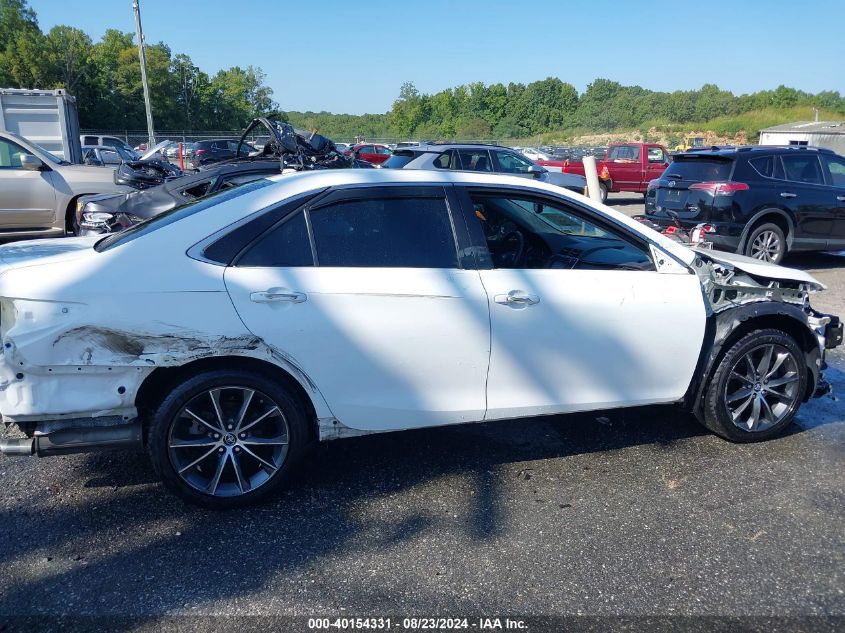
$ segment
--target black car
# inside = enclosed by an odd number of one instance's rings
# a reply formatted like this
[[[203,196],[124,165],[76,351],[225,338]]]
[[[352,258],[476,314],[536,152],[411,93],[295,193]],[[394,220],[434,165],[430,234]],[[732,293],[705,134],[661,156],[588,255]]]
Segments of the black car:
[[[845,248],[845,159],[830,150],[803,146],[751,146],[735,148],[712,148],[707,150],[677,154],[660,178],[650,183],[646,195],[646,219],[664,227],[672,223],[674,215],[686,229],[706,223],[707,238],[716,248],[735,252],[778,264],[789,251],[837,250]]]
[[[253,146],[247,143],[241,144],[240,151],[238,152],[239,139],[213,139],[199,141],[193,144],[192,152],[188,159],[188,167],[191,169],[198,169],[202,166],[239,157],[245,157],[256,150]]]
[[[166,182],[159,186],[126,194],[102,194],[82,197],[76,211],[77,235],[91,235],[116,232],[191,201],[225,189],[280,173],[279,159],[267,160],[235,162],[212,166],[203,171]]]

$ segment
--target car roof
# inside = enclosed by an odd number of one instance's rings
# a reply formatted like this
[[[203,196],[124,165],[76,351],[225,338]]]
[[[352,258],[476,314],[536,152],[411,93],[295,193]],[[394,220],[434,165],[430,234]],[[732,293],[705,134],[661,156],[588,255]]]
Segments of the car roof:
[[[514,151],[512,148],[496,144],[478,143],[467,143],[445,142],[443,143],[426,143],[414,146],[401,147],[397,149],[406,150],[415,150],[427,152],[443,152],[452,149],[489,149],[493,148]]]
[[[723,147],[714,146],[710,148],[700,148],[693,151],[679,153],[675,155],[675,159],[684,159],[688,157],[699,156],[718,156],[728,158],[736,158],[744,154],[754,155],[759,153],[776,154],[787,154],[805,152],[815,152],[823,154],[836,154],[832,150],[814,146],[789,146],[767,145],[749,145],[751,146]]]

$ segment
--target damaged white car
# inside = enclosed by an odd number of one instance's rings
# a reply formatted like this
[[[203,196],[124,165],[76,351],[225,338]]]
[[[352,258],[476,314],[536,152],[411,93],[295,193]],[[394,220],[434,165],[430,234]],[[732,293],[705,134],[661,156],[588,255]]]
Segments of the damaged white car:
[[[808,274],[732,255],[689,250],[612,210],[553,186],[512,177],[467,173],[381,170],[335,170],[262,179],[180,207],[113,236],[10,244],[0,248],[0,411],[6,424],[16,424],[26,436],[0,441],[0,451],[8,455],[47,455],[143,445],[166,486],[190,501],[221,509],[254,502],[279,488],[309,442],[393,430],[660,403],[682,403],[714,432],[735,442],[772,438],[789,425],[803,401],[828,389],[822,377],[825,349],[842,343],[842,323],[811,308],[808,294],[823,287]]]

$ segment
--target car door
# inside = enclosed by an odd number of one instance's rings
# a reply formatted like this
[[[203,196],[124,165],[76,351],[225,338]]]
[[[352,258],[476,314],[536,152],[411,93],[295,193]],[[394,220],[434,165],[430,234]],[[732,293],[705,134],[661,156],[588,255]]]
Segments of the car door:
[[[783,154],[781,158],[786,181],[781,183],[782,187],[778,195],[792,210],[796,219],[796,227],[794,243],[797,247],[823,248],[831,237],[834,225],[834,216],[831,210],[831,190],[825,183],[820,161],[816,152],[800,151],[793,154]]]
[[[248,328],[295,365],[317,386],[338,420],[352,429],[386,430],[483,420],[489,352],[489,314],[486,296],[477,270],[467,263],[466,226],[452,220],[451,204],[443,187],[396,186],[333,191],[288,216],[245,251],[225,273],[225,281],[236,309]]]
[[[41,228],[50,226],[54,223],[56,202],[53,173],[48,167],[38,172],[22,168],[21,157],[30,153],[21,146],[9,140],[0,138],[0,230],[12,228]]]
[[[610,148],[607,162],[611,163],[609,168],[614,186],[614,190],[619,189],[627,191],[636,191],[642,181],[643,173],[639,146],[633,145],[619,145]]]
[[[373,145],[362,145],[357,151],[358,157],[362,160],[373,163],[377,162],[378,158]]]
[[[845,158],[837,155],[825,155],[821,156],[827,183],[831,190],[829,196],[831,214],[834,219],[833,229],[828,244],[831,248],[845,248]]]
[[[555,197],[540,197],[526,190],[482,187],[465,189],[462,198],[470,233],[480,255],[480,274],[490,302],[491,354],[487,393],[487,419],[569,412],[678,401],[685,394],[695,370],[704,336],[705,312],[700,284],[696,275],[659,273],[654,269],[648,246],[590,213],[587,208]]]

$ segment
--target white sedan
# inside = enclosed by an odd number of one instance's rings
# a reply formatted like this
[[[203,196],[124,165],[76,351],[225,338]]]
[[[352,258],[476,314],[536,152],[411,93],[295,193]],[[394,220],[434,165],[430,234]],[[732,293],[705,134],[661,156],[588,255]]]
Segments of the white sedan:
[[[383,431],[665,403],[682,403],[714,432],[735,442],[772,438],[789,425],[802,402],[827,387],[821,375],[825,350],[841,343],[842,326],[836,317],[813,311],[808,296],[823,286],[806,273],[727,254],[690,250],[604,206],[554,186],[515,177],[443,171],[334,170],[266,178],[195,201],[112,236],[18,243],[0,247],[0,413],[27,436],[0,441],[0,451],[10,455],[48,455],[144,445],[160,478],[182,498],[219,509],[258,501],[281,486],[308,443]]]

